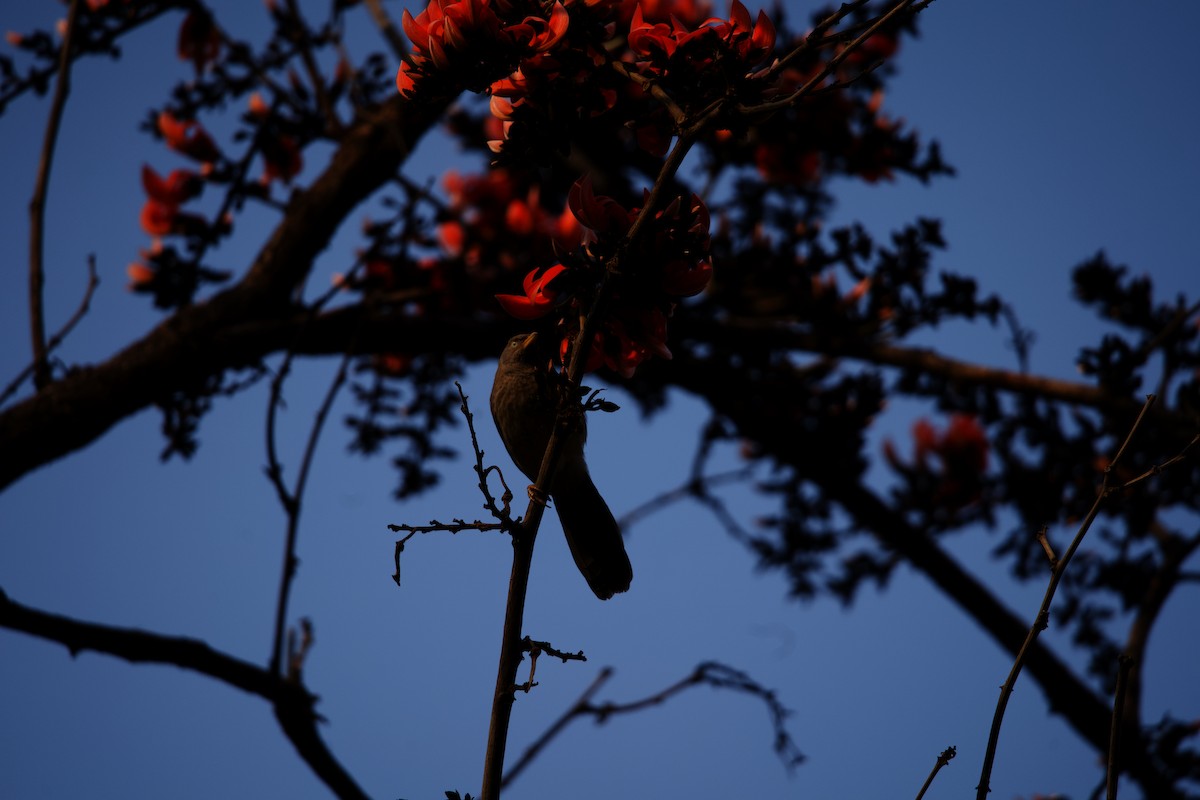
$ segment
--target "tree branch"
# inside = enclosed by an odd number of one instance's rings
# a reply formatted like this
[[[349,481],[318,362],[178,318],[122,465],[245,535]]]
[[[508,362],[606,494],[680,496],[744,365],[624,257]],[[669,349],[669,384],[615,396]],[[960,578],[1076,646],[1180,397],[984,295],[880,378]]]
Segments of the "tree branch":
[[[367,797],[328,749],[316,728],[315,697],[300,684],[284,680],[260,667],[216,650],[203,641],[181,637],[170,637],[139,630],[84,622],[24,606],[11,600],[0,589],[0,626],[65,645],[73,656],[85,650],[108,654],[130,662],[168,664],[207,676],[269,701],[283,730],[301,757],[336,796],[345,800],[357,800]]]
[[[97,273],[94,254],[90,254],[87,260],[88,279],[83,296],[76,310],[63,326],[47,342],[43,360],[48,359],[49,355],[60,345],[75,327],[89,311],[91,301],[100,282]],[[39,362],[34,360],[12,379],[0,394],[0,407],[15,393],[16,393],[25,380],[36,370]]]
[[[31,470],[89,444],[117,422],[164,397],[199,374],[209,374],[251,362],[245,353],[223,350],[219,333],[245,325],[263,324],[289,314],[292,291],[307,276],[317,256],[352,209],[390,179],[430,125],[440,116],[445,104],[433,102],[413,103],[396,96],[346,134],[325,171],[306,190],[295,193],[287,212],[240,283],[205,302],[179,311],[99,366],[81,368],[0,414],[0,448],[7,454],[0,466],[0,490]]]
[[[45,332],[44,309],[42,294],[45,280],[44,265],[44,231],[46,198],[56,141],[70,86],[71,53],[79,15],[80,0],[71,0],[59,58],[56,84],[49,117],[44,135],[42,150],[33,195],[29,205],[30,225],[29,307],[35,388],[41,389],[52,381]]]

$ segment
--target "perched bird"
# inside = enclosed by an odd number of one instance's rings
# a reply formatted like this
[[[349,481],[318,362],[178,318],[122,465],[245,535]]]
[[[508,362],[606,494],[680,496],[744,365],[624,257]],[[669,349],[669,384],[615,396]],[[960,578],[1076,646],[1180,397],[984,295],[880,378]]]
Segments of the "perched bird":
[[[595,594],[605,600],[630,588],[632,570],[617,523],[589,475],[584,456],[587,423],[581,418],[563,448],[549,491],[575,562]],[[565,384],[549,368],[551,355],[539,346],[538,333],[516,335],[508,341],[500,357],[490,398],[492,414],[499,433],[512,460],[529,479],[535,481],[555,423],[559,400]]]

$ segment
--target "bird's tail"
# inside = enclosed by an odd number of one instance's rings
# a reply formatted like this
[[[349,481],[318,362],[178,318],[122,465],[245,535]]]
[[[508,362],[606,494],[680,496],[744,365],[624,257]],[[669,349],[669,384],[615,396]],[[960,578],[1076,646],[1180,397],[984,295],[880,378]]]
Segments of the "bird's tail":
[[[629,589],[632,578],[632,567],[624,546],[619,527],[607,505],[586,471],[567,480],[557,479],[553,500],[571,553],[580,571],[597,597],[604,600]]]

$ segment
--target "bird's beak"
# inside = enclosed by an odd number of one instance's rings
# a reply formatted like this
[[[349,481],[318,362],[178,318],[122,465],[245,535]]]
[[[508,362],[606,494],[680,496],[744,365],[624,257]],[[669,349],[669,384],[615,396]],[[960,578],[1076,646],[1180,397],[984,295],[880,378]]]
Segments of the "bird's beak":
[[[522,352],[527,350],[533,345],[537,338],[537,332],[532,332],[524,339],[521,345]]]

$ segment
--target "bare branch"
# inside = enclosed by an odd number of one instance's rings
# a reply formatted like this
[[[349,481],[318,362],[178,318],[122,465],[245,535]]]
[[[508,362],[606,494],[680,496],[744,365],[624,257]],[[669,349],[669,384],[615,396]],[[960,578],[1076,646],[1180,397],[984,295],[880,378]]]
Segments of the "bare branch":
[[[945,766],[956,756],[956,746],[951,746],[942,752],[938,757],[933,768],[915,799],[921,800],[932,783],[939,771]]]
[[[996,752],[1000,730],[1007,704],[1028,655],[1035,641],[1048,624],[1050,607],[1057,588],[1068,565],[1099,512],[1103,503],[1115,490],[1108,485],[1109,478],[1156,398],[1150,394],[1120,448],[1105,470],[1102,484],[1091,508],[1081,524],[1074,538],[1060,559],[1055,562],[1042,602],[1034,621],[1029,628],[1024,641],[1017,653],[1009,674],[1001,688],[1001,693],[995,711],[977,790],[977,800],[985,800],[990,790],[990,776]]]
[[[100,282],[97,272],[94,254],[89,254],[87,261],[88,278],[84,293],[79,305],[69,319],[50,339],[46,344],[44,360],[60,345],[89,310],[91,301]],[[29,376],[33,374],[39,362],[34,359],[0,393],[0,406],[15,393]]]
[[[1119,746],[1123,725],[1125,696],[1130,671],[1135,666],[1134,659],[1125,653],[1119,657],[1119,666],[1115,691],[1106,770],[1106,800],[1116,800],[1120,771]]]
[[[586,716],[593,717],[597,724],[603,724],[612,716],[633,713],[661,705],[676,695],[692,687],[704,685],[741,692],[762,699],[770,713],[774,735],[774,749],[789,769],[801,763],[804,758],[787,732],[783,722],[791,713],[776,698],[774,692],[759,684],[743,672],[718,662],[702,662],[687,676],[654,694],[626,703],[593,703],[592,698],[614,673],[611,667],[605,667],[593,682],[570,708],[532,743],[503,778],[501,788],[508,787],[529,765],[573,720]]]
[[[611,667],[604,667],[595,679],[570,708],[532,743],[528,746],[523,754],[504,775],[500,785],[502,789],[507,788],[545,748],[572,720],[584,713],[581,708],[590,707],[591,699],[612,675],[613,671]]]
[[[346,380],[351,353],[345,354],[316,414],[302,456],[294,488],[290,492],[283,486],[280,466],[274,451],[274,410],[280,402],[280,393],[293,353],[289,352],[272,386],[268,430],[268,441],[272,462],[268,470],[271,481],[279,494],[287,519],[284,556],[277,603],[270,666],[272,673],[279,675],[282,665],[282,649],[289,595],[298,562],[295,553],[302,499],[318,441],[334,399]]]
[[[779,100],[766,102],[753,106],[738,106],[738,112],[747,115],[756,115],[776,111],[790,106],[811,93],[851,54],[857,50],[863,43],[913,4],[913,0],[902,0],[890,10],[876,19],[862,33],[843,49],[827,61],[819,72],[788,96]],[[805,48],[805,44],[801,44],[797,49]]]
[[[66,23],[66,29],[61,46],[55,90],[45,131],[34,191],[29,207],[30,223],[29,306],[33,360],[34,386],[40,390],[52,381],[45,332],[44,310],[42,294],[45,280],[44,260],[45,214],[46,197],[55,147],[66,100],[70,89],[71,54],[80,11],[80,0],[71,0]]]
[[[84,622],[21,605],[12,600],[0,589],[0,626],[65,645],[73,656],[85,650],[108,654],[135,663],[169,664],[204,675],[272,702],[277,721],[299,754],[336,796],[345,800],[365,799],[366,795],[328,749],[317,730],[314,708],[317,698],[300,684],[282,679],[275,673],[219,651],[197,639],[165,636],[140,630]]]

